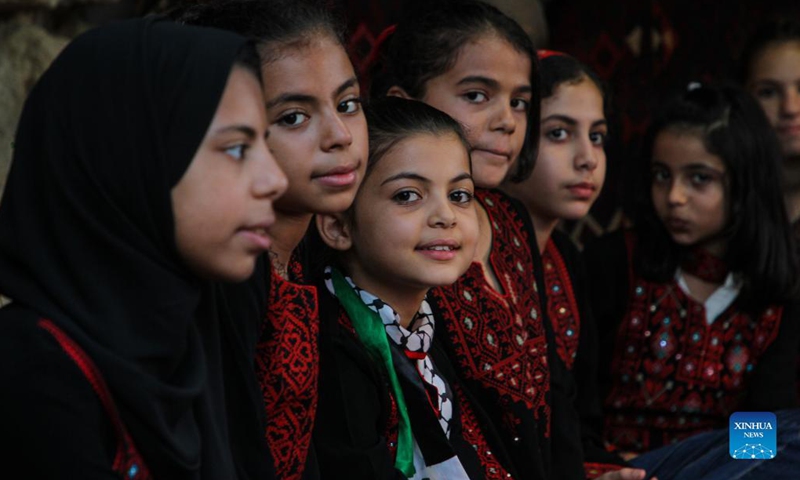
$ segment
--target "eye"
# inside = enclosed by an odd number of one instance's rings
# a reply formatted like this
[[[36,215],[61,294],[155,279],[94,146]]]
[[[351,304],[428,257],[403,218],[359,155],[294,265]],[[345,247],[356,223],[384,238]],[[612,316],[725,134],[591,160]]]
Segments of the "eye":
[[[477,91],[470,91],[463,94],[463,97],[472,103],[483,103],[488,101],[488,97],[485,93]]]
[[[228,147],[224,148],[224,153],[229,156],[237,160],[241,160],[244,159],[246,152],[250,145],[242,144],[238,144]]]
[[[605,132],[592,132],[589,136],[590,140],[594,145],[603,146],[605,143],[607,135]]]
[[[471,203],[474,197],[470,191],[466,190],[458,190],[450,193],[450,200],[457,204],[462,204],[462,205]]]
[[[654,184],[662,184],[668,182],[670,179],[670,175],[668,171],[664,168],[654,167],[651,171],[651,177]]]
[[[566,140],[568,134],[567,130],[561,127],[559,127],[548,130],[546,134],[547,138],[554,141],[561,141]]]
[[[521,98],[516,98],[511,100],[511,107],[516,110],[521,111],[527,112],[529,110],[530,104],[528,100]]]
[[[337,111],[340,113],[351,114],[355,113],[359,111],[361,106],[361,102],[362,102],[360,98],[353,98],[340,102],[337,106]]]
[[[290,127],[295,127],[299,126],[308,121],[309,116],[301,112],[296,111],[287,113],[278,118],[277,123],[283,126]]]
[[[755,96],[762,99],[769,99],[774,97],[778,95],[778,89],[773,86],[759,86],[755,91]]]
[[[715,177],[707,173],[699,172],[695,173],[691,174],[690,180],[692,185],[701,187],[706,185],[710,183]]]
[[[396,193],[391,199],[400,204],[408,204],[421,199],[421,195],[415,191],[409,190],[403,190]]]

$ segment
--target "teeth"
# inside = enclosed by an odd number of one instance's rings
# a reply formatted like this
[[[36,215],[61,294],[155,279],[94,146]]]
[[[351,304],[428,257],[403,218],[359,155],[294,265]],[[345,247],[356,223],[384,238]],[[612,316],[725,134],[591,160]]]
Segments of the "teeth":
[[[266,235],[266,230],[263,228],[256,228],[252,230],[255,233],[259,235]]]
[[[428,250],[443,251],[449,251],[453,250],[453,247],[447,246],[431,246],[433,247],[429,247]]]

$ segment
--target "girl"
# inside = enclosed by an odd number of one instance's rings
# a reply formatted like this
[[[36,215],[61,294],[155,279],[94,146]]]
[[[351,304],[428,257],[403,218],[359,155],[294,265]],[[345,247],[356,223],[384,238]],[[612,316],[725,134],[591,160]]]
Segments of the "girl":
[[[315,476],[312,456],[308,455],[316,406],[318,318],[316,288],[307,284],[309,271],[304,272],[300,261],[305,256],[299,247],[314,214],[339,214],[350,206],[366,166],[367,144],[366,122],[361,107],[359,85],[345,50],[341,27],[324,7],[313,1],[269,1],[235,0],[195,6],[180,13],[183,22],[232,30],[256,42],[261,56],[268,119],[270,126],[269,147],[289,179],[289,189],[276,205],[276,223],[272,230],[274,242],[269,252],[275,270],[269,295],[269,310],[262,326],[255,362],[268,415],[266,435],[279,477],[289,479],[303,478],[307,462],[311,466],[307,478]]]
[[[779,191],[778,168],[780,156],[773,132],[754,100],[734,87],[713,87],[691,84],[690,89],[666,104],[656,117],[647,139],[649,161],[641,184],[650,190],[640,194],[635,233],[607,237],[584,251],[592,289],[592,304],[600,335],[600,378],[605,407],[605,437],[622,451],[639,453],[727,423],[729,414],[737,410],[773,410],[794,405],[794,363],[798,342],[798,325],[793,297],[796,283],[796,263],[789,228]]]
[[[745,48],[742,58],[742,70],[741,77],[747,89],[753,94],[760,104],[779,139],[784,158],[782,167],[787,208],[792,223],[796,223],[800,216],[800,23],[790,18],[767,23],[758,29]]]
[[[4,465],[11,471],[26,472],[26,477],[135,478],[225,479],[238,478],[232,446],[239,442],[235,414],[226,415],[224,389],[236,373],[218,339],[237,327],[197,309],[202,290],[214,280],[241,282],[252,274],[257,256],[272,244],[268,232],[274,220],[272,205],[287,183],[264,143],[267,130],[255,51],[240,37],[216,30],[182,27],[155,17],[123,22],[85,33],[70,44],[39,81],[26,102],[16,137],[13,165],[0,211],[0,288],[15,300],[0,311],[2,379],[7,386],[0,394],[4,429],[10,440],[3,447]],[[262,451],[252,462],[265,461]]]
[[[526,205],[536,232],[537,247],[542,256],[547,297],[548,317],[553,324],[556,351],[575,379],[578,390],[577,407],[585,424],[582,432],[587,474],[594,477],[605,471],[620,470],[621,460],[605,452],[602,443],[589,424],[602,421],[599,403],[596,399],[596,333],[587,303],[585,275],[577,250],[567,235],[555,229],[560,220],[578,220],[587,214],[602,188],[606,169],[604,146],[608,130],[607,118],[608,101],[604,85],[594,72],[574,58],[559,52],[542,50],[538,52],[540,62],[541,94],[541,134],[536,168],[528,179],[518,184],[508,182],[503,188]],[[644,475],[644,471],[635,472],[624,470],[618,474],[639,478]]]
[[[380,62],[385,67],[373,83],[373,95],[387,94],[418,99],[440,109],[463,124],[471,147],[480,235],[474,262],[456,284],[432,290],[433,306],[443,328],[439,337],[460,375],[503,434],[503,440],[522,478],[549,478],[550,474],[576,478],[584,478],[576,416],[563,405],[568,404],[550,397],[561,394],[561,377],[550,369],[543,307],[537,289],[537,278],[541,273],[538,251],[532,249],[536,238],[524,209],[495,188],[509,175],[511,181],[520,181],[530,175],[538,138],[538,120],[539,109],[536,58],[529,38],[515,22],[484,2],[447,2],[409,17],[398,25]],[[560,418],[551,418],[551,406],[558,404],[553,414]]]
[[[507,478],[500,449],[493,458],[472,446],[487,443],[478,415],[455,383],[447,360],[434,344],[434,330],[440,326],[426,299],[430,287],[454,283],[471,263],[478,237],[478,224],[474,204],[468,145],[456,121],[425,104],[401,99],[387,99],[376,103],[369,112],[370,153],[366,176],[352,208],[345,214],[320,216],[317,224],[324,242],[340,253],[336,268],[327,268],[321,302],[323,307],[320,389],[320,407],[315,432],[315,443],[323,475],[360,479],[407,478],[452,479]]]

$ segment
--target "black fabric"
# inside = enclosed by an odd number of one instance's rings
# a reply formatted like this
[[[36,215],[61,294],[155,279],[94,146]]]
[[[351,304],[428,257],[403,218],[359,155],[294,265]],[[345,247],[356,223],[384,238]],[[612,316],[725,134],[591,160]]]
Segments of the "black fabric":
[[[223,331],[216,314],[195,314],[202,294],[214,288],[197,279],[180,260],[175,244],[170,191],[188,167],[214,115],[236,55],[245,40],[227,32],[176,25],[157,17],[122,22],[89,31],[72,42],[46,71],[27,99],[17,133],[12,165],[0,211],[0,289],[19,305],[53,321],[84,349],[100,369],[138,449],[156,478],[236,478],[228,437],[223,378]],[[15,388],[34,388],[35,378]]]

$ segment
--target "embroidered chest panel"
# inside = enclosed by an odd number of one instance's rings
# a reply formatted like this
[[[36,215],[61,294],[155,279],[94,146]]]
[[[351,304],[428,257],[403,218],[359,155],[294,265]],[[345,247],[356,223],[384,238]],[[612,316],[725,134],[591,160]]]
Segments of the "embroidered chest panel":
[[[319,368],[318,341],[319,323],[316,288],[292,283],[273,273],[271,285],[267,318],[272,328],[266,330],[257,347],[255,368],[261,387],[267,413],[267,426],[266,437],[275,461],[276,470],[280,478],[293,479],[301,477],[309,448],[317,404],[317,389]]]
[[[481,264],[473,263],[465,274],[453,285],[432,290],[435,300],[441,308],[443,329],[453,347],[459,369],[466,378],[476,381],[484,388],[495,391],[503,402],[521,402],[539,418],[550,418],[546,395],[549,389],[549,373],[546,356],[547,350],[531,258],[528,236],[521,220],[514,214],[512,205],[495,192],[478,192],[480,200],[488,212],[493,235],[493,250],[489,259],[505,294],[498,293],[486,280]]]
[[[579,342],[580,326],[580,315],[572,285],[571,279],[565,263],[552,238],[548,242],[542,255],[542,261],[547,292],[547,300],[548,316],[554,327],[557,353],[565,363],[568,369],[572,369],[577,352]]]
[[[700,431],[722,426],[739,404],[746,388],[748,378],[761,356],[775,338],[780,324],[782,307],[768,308],[758,319],[738,310],[736,301],[710,325],[706,321],[704,306],[687,296],[676,282],[656,283],[634,278],[627,313],[617,333],[612,370],[613,383],[606,405],[610,410],[606,423],[609,440],[621,447],[639,450],[671,442]]]

